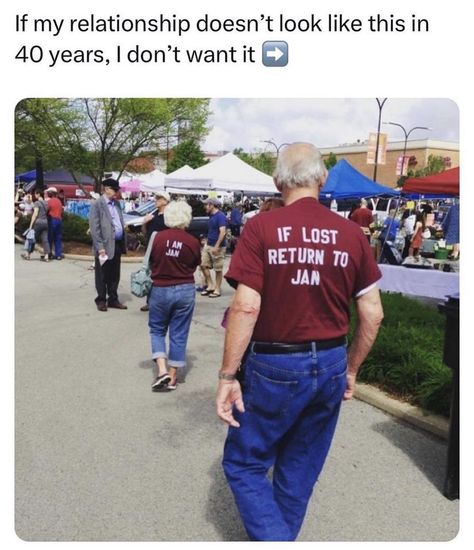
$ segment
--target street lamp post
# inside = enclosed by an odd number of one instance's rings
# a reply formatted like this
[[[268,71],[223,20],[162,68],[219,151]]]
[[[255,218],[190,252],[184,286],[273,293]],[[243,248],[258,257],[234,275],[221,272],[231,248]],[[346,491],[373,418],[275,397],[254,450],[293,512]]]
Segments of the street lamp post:
[[[426,127],[418,126],[412,127],[408,132],[405,128],[405,127],[398,123],[392,122],[388,121],[390,122],[383,122],[384,125],[392,125],[400,127],[404,133],[405,137],[402,161],[401,171],[401,175],[403,176],[405,160],[407,145],[408,138],[411,133],[415,130],[426,130],[430,131],[433,129],[429,127]]]
[[[383,100],[376,98],[377,103],[379,112],[378,117],[378,126],[376,142],[376,147],[374,163],[373,181],[376,181],[377,175],[378,159],[379,147],[379,143],[381,123],[382,110],[384,105],[388,98],[383,98]]]
[[[278,146],[276,143],[271,140],[259,140],[262,142],[270,144],[274,146],[276,150],[277,157],[278,157],[280,149],[283,147],[287,145],[289,145],[289,143],[283,143]]]

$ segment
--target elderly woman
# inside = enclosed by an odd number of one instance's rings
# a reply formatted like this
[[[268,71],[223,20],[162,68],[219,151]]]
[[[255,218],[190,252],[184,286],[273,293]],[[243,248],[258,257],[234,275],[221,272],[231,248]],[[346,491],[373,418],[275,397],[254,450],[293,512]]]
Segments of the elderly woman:
[[[173,201],[164,209],[164,222],[168,228],[156,234],[153,242],[150,263],[153,286],[149,299],[149,324],[153,359],[157,366],[157,376],[152,385],[152,391],[164,391],[175,390],[177,386],[177,372],[186,366],[186,348],[195,302],[194,272],[200,263],[200,243],[196,238],[185,231],[192,219],[192,209],[185,201]],[[169,353],[167,353],[165,338],[169,331]]]

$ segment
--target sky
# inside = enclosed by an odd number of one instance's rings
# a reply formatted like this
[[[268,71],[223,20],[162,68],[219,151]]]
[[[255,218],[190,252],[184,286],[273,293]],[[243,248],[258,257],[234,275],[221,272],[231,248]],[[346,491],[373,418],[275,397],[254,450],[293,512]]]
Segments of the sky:
[[[261,142],[269,139],[277,144],[299,141],[311,142],[319,148],[329,147],[366,140],[370,132],[377,132],[379,108],[375,97],[368,99],[212,99],[209,124],[212,128],[203,145],[205,152],[230,151],[239,147],[249,152],[264,150],[275,151],[275,147]],[[416,126],[428,127],[433,130],[415,130],[409,135],[409,140],[426,138],[459,142],[459,112],[456,103],[449,99],[397,99],[387,98],[382,110],[382,121],[400,123],[407,131]],[[388,134],[389,141],[404,141],[405,137],[402,128],[390,125],[382,125],[381,131]]]

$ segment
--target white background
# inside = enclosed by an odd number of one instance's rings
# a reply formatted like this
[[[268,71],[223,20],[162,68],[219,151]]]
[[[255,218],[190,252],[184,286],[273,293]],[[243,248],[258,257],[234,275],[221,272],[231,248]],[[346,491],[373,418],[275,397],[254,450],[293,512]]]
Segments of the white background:
[[[283,1],[233,2],[202,0],[197,2],[178,0],[167,2],[83,0],[79,2],[18,0],[3,3],[1,16],[2,100],[0,104],[3,188],[2,245],[2,341],[7,357],[2,363],[2,447],[1,536],[7,546],[24,544],[14,534],[14,442],[13,438],[14,304],[13,296],[14,280],[13,258],[12,187],[14,168],[14,107],[23,97],[83,97],[87,96],[156,97],[177,96],[192,97],[359,98],[451,98],[460,108],[462,185],[463,249],[462,260],[463,334],[473,333],[469,326],[471,291],[464,279],[469,278],[469,226],[464,222],[470,214],[471,186],[474,182],[472,151],[473,147],[472,20],[469,2],[379,1]],[[161,13],[196,18],[207,12],[216,17],[257,17],[262,13],[275,16],[282,12],[289,17],[342,12],[347,16],[363,19],[378,13],[410,19],[412,14],[429,19],[431,32],[419,34],[402,33],[380,34],[369,33],[331,34],[261,33],[257,35],[188,33],[180,39],[176,36],[110,34],[62,35],[55,37],[15,34],[15,15],[25,13],[32,17],[87,17],[91,12],[100,17],[119,13],[123,17],[154,17]],[[50,69],[45,65],[26,65],[13,59],[21,45],[39,43],[46,48],[99,48],[112,51],[116,43],[156,48],[172,44],[182,47],[222,48],[247,43],[257,48],[257,60],[261,59],[259,47],[264,40],[281,40],[290,44],[290,63],[285,69],[269,69],[259,63],[248,65],[115,65],[63,65]],[[461,531],[454,543],[457,547],[472,538],[472,450],[468,448],[470,438],[472,367],[464,345],[462,357],[462,482]]]

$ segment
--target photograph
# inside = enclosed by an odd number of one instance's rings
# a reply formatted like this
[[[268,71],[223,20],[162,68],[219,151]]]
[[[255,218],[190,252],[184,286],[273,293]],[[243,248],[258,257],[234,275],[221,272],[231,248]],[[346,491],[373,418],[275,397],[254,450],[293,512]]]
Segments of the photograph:
[[[21,541],[100,542],[304,541],[309,542],[449,542],[459,534],[460,364],[460,264],[469,257],[460,236],[460,184],[462,108],[453,96],[315,97],[318,87],[307,87],[308,97],[267,97],[256,86],[256,97],[207,97],[190,87],[190,93],[162,96],[136,87],[136,96],[89,96],[21,91],[10,114],[14,121],[13,156],[14,244],[14,500],[14,532]],[[463,141],[463,162],[470,150]]]

